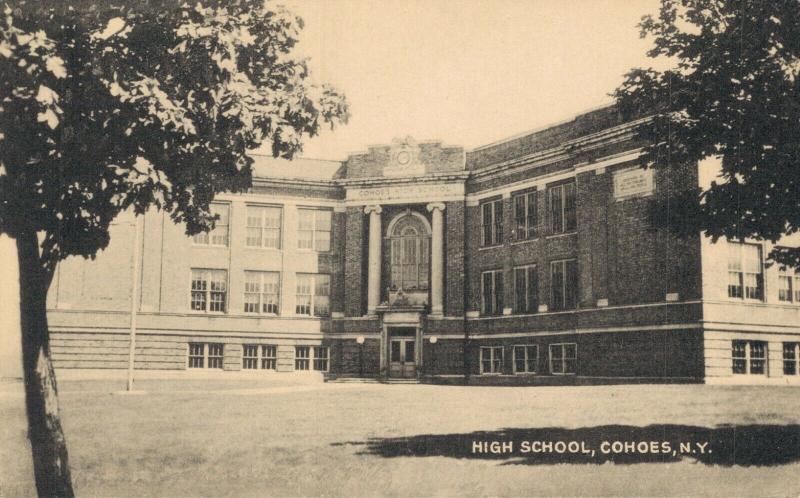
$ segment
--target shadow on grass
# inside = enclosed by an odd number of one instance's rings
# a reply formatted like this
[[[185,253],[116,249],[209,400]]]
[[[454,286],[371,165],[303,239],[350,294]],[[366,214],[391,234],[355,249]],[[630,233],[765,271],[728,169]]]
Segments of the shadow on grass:
[[[364,448],[358,454],[389,458],[439,456],[452,458],[497,460],[505,464],[534,465],[564,463],[609,463],[622,464],[675,462],[687,458],[709,465],[776,466],[800,461],[800,425],[748,425],[722,426],[714,428],[680,425],[652,425],[644,427],[617,425],[607,425],[577,429],[551,428],[506,429],[458,434],[438,434],[391,438],[372,438],[363,442],[332,443],[336,446],[359,446]]]

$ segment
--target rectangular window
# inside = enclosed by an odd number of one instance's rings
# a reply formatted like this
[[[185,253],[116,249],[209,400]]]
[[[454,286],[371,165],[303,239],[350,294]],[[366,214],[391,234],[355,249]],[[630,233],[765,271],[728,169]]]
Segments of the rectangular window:
[[[279,314],[280,278],[278,272],[269,272],[245,271],[244,308],[244,313],[275,314]]]
[[[800,343],[794,342],[785,342],[783,345],[783,367],[784,375],[796,375],[800,374],[800,370],[798,368],[798,359],[800,356]]]
[[[763,300],[764,293],[761,245],[728,242],[728,297],[752,300]]]
[[[204,368],[205,364],[205,356],[204,354],[205,344],[201,343],[189,343],[188,368]]]
[[[296,276],[296,309],[295,313],[299,315],[317,316],[324,317],[329,316],[330,312],[329,300],[330,298],[330,275],[326,274],[314,274],[298,273]]]
[[[767,343],[763,341],[756,341],[734,340],[732,343],[732,372],[735,374],[745,374],[762,375],[766,373],[767,350]]]
[[[481,246],[489,246],[502,244],[503,240],[503,207],[502,200],[486,202],[481,204]]]
[[[258,345],[243,345],[243,362],[242,369],[258,369]]]
[[[197,245],[228,246],[229,220],[229,215],[230,205],[226,203],[211,203],[208,208],[213,215],[217,215],[220,217],[216,220],[214,229],[208,232],[202,232],[193,236],[193,243]]]
[[[577,264],[576,260],[551,261],[551,310],[558,310],[575,309],[577,306],[577,288],[578,284],[577,273]]]
[[[534,345],[515,345],[513,348],[514,372],[517,373],[535,373],[537,369],[538,359],[538,346]]]
[[[515,240],[523,240],[536,237],[537,235],[538,214],[537,207],[537,191],[515,195],[513,199],[515,223]]]
[[[329,359],[329,348],[326,346],[315,346],[313,349],[314,356],[313,359],[313,369],[316,371],[328,371]]]
[[[503,346],[495,346],[491,347],[480,347],[480,356],[481,374],[498,374],[502,372],[503,356]]]
[[[281,249],[281,232],[282,208],[267,206],[247,205],[246,243],[247,247],[266,248]]]
[[[191,310],[195,311],[222,312],[226,312],[227,282],[227,270],[191,269]]]
[[[550,373],[556,375],[572,375],[576,374],[577,368],[577,345],[574,343],[564,343],[562,344],[553,344],[549,345],[549,353]]]
[[[800,271],[793,271],[790,269],[780,270],[779,276],[778,299],[782,302],[789,302],[800,303]]]
[[[486,271],[482,273],[482,315],[497,315],[502,313],[504,306],[503,270],[493,270],[491,271]]]
[[[550,219],[551,233],[555,234],[571,232],[576,230],[577,224],[576,199],[576,186],[574,181],[571,182],[549,187],[548,191],[550,203]]]
[[[243,347],[243,369],[252,369],[275,370],[276,366],[276,346],[272,345],[265,345],[245,344]]]
[[[295,370],[310,370],[310,346],[295,346]]]
[[[219,343],[189,343],[188,368],[198,368],[223,369],[224,345]]]
[[[514,294],[515,298],[514,305],[514,313],[537,313],[539,304],[538,297],[538,274],[536,264],[527,266],[514,268]]]
[[[312,249],[319,252],[329,252],[331,248],[332,213],[330,210],[300,208],[298,211],[298,249]]]

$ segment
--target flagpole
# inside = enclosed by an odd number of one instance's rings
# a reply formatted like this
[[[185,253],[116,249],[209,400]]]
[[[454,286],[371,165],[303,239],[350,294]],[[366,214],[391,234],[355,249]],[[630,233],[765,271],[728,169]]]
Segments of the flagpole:
[[[129,360],[128,359],[127,391],[133,391],[133,378],[136,338],[137,316],[139,288],[140,262],[141,230],[141,216],[136,215],[134,225],[134,233],[133,256],[131,278],[132,283],[131,288],[130,327]]]

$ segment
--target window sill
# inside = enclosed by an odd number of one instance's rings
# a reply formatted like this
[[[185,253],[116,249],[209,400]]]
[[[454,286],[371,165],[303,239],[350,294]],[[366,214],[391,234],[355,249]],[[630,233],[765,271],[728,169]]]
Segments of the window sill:
[[[282,252],[281,248],[272,247],[256,246],[251,246],[245,245],[245,249],[250,250],[269,251]]]
[[[199,310],[191,310],[190,309],[189,314],[203,316],[201,315],[216,316],[225,316],[229,314],[226,312],[207,311]]]
[[[537,372],[514,372],[514,375],[517,376],[532,376],[537,374]]]
[[[577,374],[575,373],[558,373],[550,372],[550,375],[557,376],[574,376]]]
[[[561,237],[573,235],[577,235],[577,230],[572,230],[572,231],[548,235],[544,238],[549,239]]]
[[[228,249],[231,247],[228,245],[222,245],[202,244],[193,244],[190,246],[194,248],[207,249]]]
[[[514,245],[520,245],[540,240],[542,236],[535,236],[537,237],[532,237],[524,239],[512,241],[511,243],[512,247]]]
[[[504,247],[504,244],[502,243],[498,244],[495,244],[487,246],[481,246],[479,247],[479,251],[483,250],[487,250],[500,248]]]

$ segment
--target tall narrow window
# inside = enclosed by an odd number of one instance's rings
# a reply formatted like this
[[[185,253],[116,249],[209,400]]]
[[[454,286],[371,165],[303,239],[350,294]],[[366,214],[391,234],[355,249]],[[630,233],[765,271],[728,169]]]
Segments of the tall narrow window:
[[[556,234],[570,232],[575,230],[577,226],[576,195],[576,190],[575,181],[571,182],[549,187],[548,190],[550,202],[551,233]]]
[[[295,370],[310,370],[310,346],[295,346]]]
[[[767,350],[767,343],[763,341],[734,340],[732,343],[732,372],[735,374],[745,374],[762,375],[766,373]]]
[[[279,314],[280,279],[278,272],[267,272],[245,271],[244,313]]]
[[[326,252],[330,251],[332,221],[332,213],[330,210],[318,209],[300,208],[298,211],[298,249],[312,249],[319,252]]]
[[[330,314],[329,298],[330,294],[330,275],[326,274],[312,274],[298,273],[296,276],[296,314],[301,315],[317,316],[324,317]]]
[[[789,268],[784,270],[780,270],[778,277],[778,299],[782,302],[789,302],[800,303],[800,271],[793,271]]]
[[[537,194],[535,190],[531,192],[516,195],[513,197],[515,224],[515,236],[516,240],[521,240],[537,237],[537,225],[538,221],[537,210]]]
[[[494,346],[490,347],[480,347],[480,356],[481,374],[497,374],[502,372],[503,356],[503,346]]]
[[[536,264],[527,266],[514,268],[514,313],[537,313],[539,303],[538,296],[538,276]]]
[[[800,369],[798,369],[798,358],[800,358],[800,343],[796,342],[783,342],[783,367],[784,375],[796,375],[800,374]]]
[[[749,300],[763,300],[763,275],[761,249],[761,245],[736,243],[730,242],[728,246],[728,296],[732,298],[741,298]]]
[[[280,249],[281,245],[281,229],[282,209],[279,207],[247,205],[247,226],[246,245],[249,247],[259,247]]]
[[[193,236],[193,243],[197,245],[228,246],[229,220],[229,215],[230,205],[226,203],[211,203],[209,206],[211,214],[218,216],[213,229],[208,232],[202,232]]]
[[[551,309],[556,310],[575,309],[577,306],[577,265],[576,260],[565,260],[551,262]]]
[[[313,359],[313,369],[317,371],[328,371],[329,361],[329,348],[326,346],[315,346],[313,349],[314,356]]]
[[[196,311],[225,312],[226,308],[227,286],[227,270],[192,269],[191,292],[191,310]]]
[[[502,200],[497,200],[486,202],[481,204],[481,246],[489,246],[502,244],[503,240],[503,207]]]
[[[504,294],[503,279],[503,270],[493,270],[491,271],[486,271],[482,273],[482,315],[497,315],[502,313],[504,305],[503,294]]]
[[[425,225],[418,217],[409,214],[404,216],[396,221],[391,228],[390,239],[390,259],[391,269],[390,274],[391,280],[390,285],[392,289],[417,290],[424,290],[429,288],[429,265],[430,239]]]

